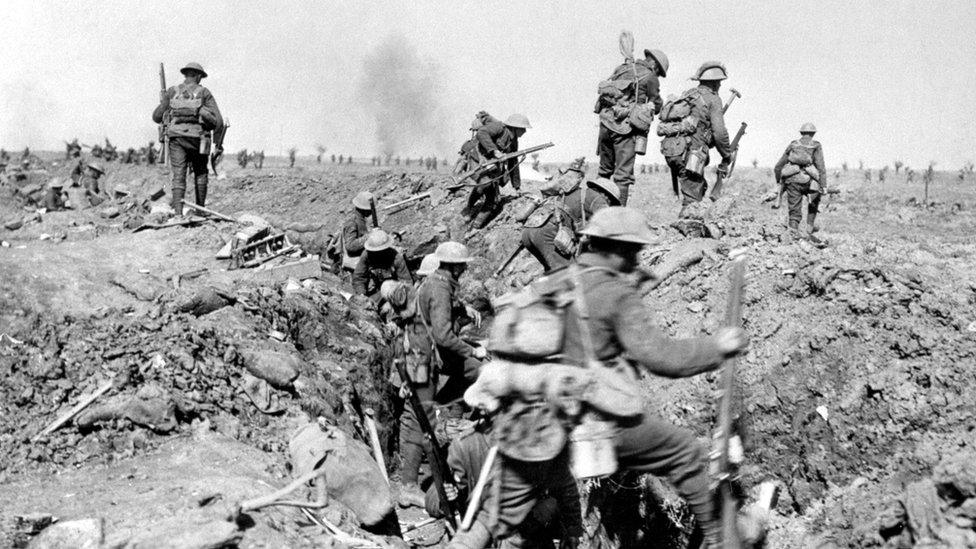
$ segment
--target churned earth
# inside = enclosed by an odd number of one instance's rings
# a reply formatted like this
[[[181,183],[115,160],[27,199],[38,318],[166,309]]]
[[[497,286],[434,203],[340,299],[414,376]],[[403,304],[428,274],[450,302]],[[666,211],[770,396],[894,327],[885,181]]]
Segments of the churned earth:
[[[327,545],[344,542],[297,510],[282,507],[239,514],[236,504],[283,487],[293,478],[287,445],[298,424],[316,418],[368,446],[362,426],[344,404],[352,385],[375,414],[396,494],[395,400],[386,383],[390,354],[376,314],[349,297],[349,282],[329,274],[297,285],[227,269],[216,253],[241,225],[221,222],[132,233],[130,228],[149,220],[147,196],[166,181],[165,170],[111,164],[107,184],[125,188],[129,196],[88,210],[34,214],[11,181],[0,189],[0,224],[27,218],[18,230],[0,229],[0,322],[0,541],[21,545],[33,535],[17,516],[47,512],[62,521],[97,519],[105,546],[153,546],[149,540],[175,540],[170,546],[220,546],[203,534],[243,547]],[[661,239],[643,259],[662,279],[646,289],[646,300],[666,332],[677,337],[713,332],[723,321],[729,284],[729,250],[745,249],[749,272],[743,316],[752,347],[738,362],[738,394],[747,458],[741,469],[746,488],[774,479],[781,487],[767,542],[768,547],[976,547],[976,319],[976,200],[972,181],[938,173],[924,205],[922,184],[891,175],[884,184],[864,182],[861,171],[832,172],[830,186],[842,192],[823,199],[818,236],[829,244],[822,249],[785,231],[786,210],[772,210],[772,171],[739,167],[707,218],[717,239],[685,237],[674,227],[678,207],[667,173],[640,174],[630,204],[645,211]],[[518,257],[501,277],[490,276],[518,245],[520,228],[510,213],[525,201],[507,189],[507,209],[482,232],[469,232],[460,214],[464,193],[448,194],[446,172],[308,163],[291,169],[271,160],[264,170],[234,169],[212,182],[208,206],[233,217],[248,213],[260,216],[308,253],[322,256],[360,190],[374,191],[381,207],[428,190],[431,197],[379,215],[382,227],[397,234],[413,263],[445,239],[463,240],[478,254],[462,290],[477,307],[490,314],[490,299],[527,283],[542,271],[527,253]],[[608,525],[589,545],[682,547],[689,528],[688,513],[664,482],[625,476],[586,486],[592,502],[632,511],[605,513]],[[644,379],[650,409],[708,439],[715,418],[717,375],[682,380]],[[339,498],[319,516],[376,546],[397,546],[396,539],[359,528],[351,503]],[[48,437],[32,440],[48,423],[108,380],[113,387],[89,409]],[[612,541],[615,517],[631,526],[629,537]],[[402,525],[424,519],[417,510],[396,511]],[[64,166],[50,166],[31,181],[67,174]]]

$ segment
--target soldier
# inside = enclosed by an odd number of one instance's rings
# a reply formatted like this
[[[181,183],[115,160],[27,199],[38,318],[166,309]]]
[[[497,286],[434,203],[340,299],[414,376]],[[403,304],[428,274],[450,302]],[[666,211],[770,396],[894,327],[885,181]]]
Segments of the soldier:
[[[246,148],[239,151],[237,155],[237,160],[240,168],[246,168],[249,160],[249,155]]]
[[[46,193],[44,201],[45,209],[50,212],[53,211],[64,210],[66,195],[63,188],[64,186],[64,181],[60,178],[54,178],[48,182],[48,189]]]
[[[149,165],[154,165],[157,160],[157,152],[155,148],[155,141],[150,141],[146,148],[146,163]]]
[[[297,151],[294,147],[289,150],[289,168],[293,168],[295,163]]]
[[[820,200],[825,186],[826,168],[821,144],[813,139],[817,128],[811,123],[804,123],[800,129],[801,138],[790,143],[774,167],[774,175],[780,190],[776,208],[780,206],[783,194],[787,195],[789,211],[788,224],[790,229],[798,230],[803,217],[802,208],[804,195],[808,198],[807,223],[810,235],[815,231],[815,220],[818,213]]]
[[[637,368],[668,378],[689,377],[716,369],[726,358],[742,353],[748,344],[744,331],[738,328],[721,328],[712,336],[689,339],[670,339],[657,327],[637,288],[627,277],[637,269],[642,248],[655,238],[641,212],[626,207],[609,207],[597,212],[583,233],[589,236],[588,250],[577,259],[578,271],[564,271],[578,281],[587,313],[582,319],[575,304],[567,308],[562,354],[570,364],[585,364],[588,348],[602,366],[609,368],[604,373],[617,379],[612,385],[633,386]],[[718,547],[721,524],[704,458],[705,453],[693,432],[679,428],[646,410],[617,424],[614,441],[619,469],[666,476],[686,501],[704,533],[706,547]],[[565,441],[553,445],[558,453],[549,462],[531,462],[509,457],[509,448],[523,448],[519,441],[499,435],[500,452],[505,456],[497,498],[491,494],[479,513],[476,526],[453,539],[448,548],[482,548],[488,540],[489,509],[497,508],[497,537],[504,539],[521,523],[547,488],[567,485],[568,459]],[[567,531],[566,536],[579,536],[581,529]],[[503,409],[498,412],[508,421],[514,419]],[[543,400],[541,407],[557,405]]]
[[[472,219],[472,226],[477,229],[483,228],[497,212],[496,210],[500,186],[510,183],[517,192],[521,185],[518,159],[513,158],[507,161],[504,166],[496,164],[481,174],[467,201],[467,210]],[[518,150],[518,140],[531,126],[527,118],[520,114],[513,114],[503,123],[497,120],[490,120],[478,129],[476,133],[479,155],[488,158],[496,158]],[[476,208],[479,199],[483,199],[482,204]]]
[[[601,83],[595,110],[600,119],[598,146],[600,158],[599,177],[613,179],[620,189],[621,204],[627,205],[630,187],[634,182],[634,162],[638,153],[642,154],[646,149],[647,133],[655,113],[661,110],[662,102],[659,93],[659,77],[666,77],[669,61],[666,55],[659,50],[645,49],[645,58],[623,63],[614,70],[609,79]]]
[[[531,254],[541,263],[546,272],[564,267],[574,257],[578,243],[578,233],[595,213],[606,206],[620,206],[619,187],[607,178],[584,182],[585,176],[582,165],[582,159],[577,159],[554,184],[542,189],[542,194],[558,198],[554,208],[549,208],[531,217],[522,233],[522,243]]]
[[[265,159],[265,153],[262,149],[256,156],[256,160],[257,164],[256,168],[258,169],[262,169],[263,167],[263,163]]]
[[[435,254],[431,253],[424,256],[415,274],[417,278],[417,288],[425,280],[427,276],[434,273],[439,267],[439,261]]]
[[[548,493],[543,495],[517,530],[504,547],[552,547],[552,540],[561,537],[560,529],[575,529],[575,526],[560,524],[561,515],[574,516],[561,510],[579,506],[577,490],[571,490],[560,493]],[[482,420],[457,440],[450,443],[446,460],[461,493],[447,494],[454,501],[460,500],[461,508],[466,508],[490,449],[490,421]],[[436,487],[432,485],[427,489],[424,507],[430,517],[442,518],[443,514],[440,498]],[[562,502],[556,496],[565,496]],[[573,482],[572,477],[568,477],[568,481]]]
[[[104,164],[94,159],[84,164],[84,169],[81,162],[73,169],[72,178],[79,185],[87,189],[91,195],[97,195],[102,194],[99,182],[100,178],[104,175],[105,171]]]
[[[93,158],[102,158],[103,156],[103,151],[102,147],[98,144],[96,143],[95,145],[91,147],[91,153],[90,153]]]
[[[169,144],[169,155],[172,172],[172,206],[176,215],[182,216],[187,173],[188,168],[194,175],[195,203],[202,206],[206,203],[208,183],[210,144],[210,132],[223,129],[223,120],[214,97],[208,89],[200,85],[201,80],[208,76],[200,64],[190,62],[180,70],[185,78],[184,82],[161,93],[160,103],[154,111],[152,118],[158,124],[163,122],[165,113],[170,115],[166,128]]]
[[[864,169],[864,177],[866,182],[870,183],[872,180],[871,174],[871,170],[870,169],[866,169],[865,171]]]
[[[684,217],[689,205],[701,202],[707,187],[703,172],[709,161],[709,149],[714,146],[723,159],[718,168],[718,172],[727,173],[732,154],[729,136],[724,121],[723,106],[718,94],[722,80],[727,79],[727,71],[722,63],[712,60],[701,65],[692,80],[698,80],[700,85],[687,91],[680,97],[667,103],[662,109],[658,134],[664,136],[661,147],[670,168],[675,192],[682,194],[682,207],[679,217]]]
[[[82,148],[77,138],[74,138],[72,142],[66,144],[66,155],[65,159],[69,160],[73,158],[80,158]]]
[[[348,258],[344,267],[348,269],[354,269],[359,257],[363,254],[365,241],[368,231],[368,220],[371,216],[374,199],[374,195],[366,190],[357,194],[352,201],[354,209],[344,224],[341,235],[341,246]],[[349,261],[355,262],[351,265],[347,264]]]
[[[371,298],[377,304],[382,297],[380,291],[383,282],[389,280],[397,280],[412,284],[413,279],[406,264],[404,254],[394,247],[394,238],[381,229],[373,228],[367,235],[364,242],[364,251],[360,256],[352,277],[352,283],[354,292]]]
[[[909,167],[906,171],[907,178],[907,182],[910,183],[914,182],[915,174],[914,170],[910,168]]]

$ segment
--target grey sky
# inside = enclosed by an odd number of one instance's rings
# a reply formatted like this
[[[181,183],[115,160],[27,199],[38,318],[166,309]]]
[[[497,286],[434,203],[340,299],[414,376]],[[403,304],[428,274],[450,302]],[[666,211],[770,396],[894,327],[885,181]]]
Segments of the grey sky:
[[[0,25],[0,145],[9,148],[61,148],[61,140],[77,136],[87,143],[107,137],[121,146],[138,146],[156,137],[150,114],[158,99],[158,62],[166,62],[168,83],[178,82],[178,68],[189,59],[201,62],[211,75],[206,81],[231,124],[227,148],[264,148],[273,155],[293,146],[310,155],[318,142],[337,154],[371,155],[379,151],[373,118],[357,98],[365,74],[363,63],[391,36],[400,36],[420,57],[435,64],[433,105],[447,136],[408,139],[403,154],[429,154],[436,143],[461,144],[473,114],[482,108],[502,118],[515,111],[526,113],[534,126],[521,142],[526,145],[555,141],[543,160],[594,157],[597,120],[592,110],[597,84],[621,61],[616,39],[623,28],[633,32],[638,48],[658,47],[671,58],[671,73],[662,83],[662,94],[679,93],[694,83],[686,79],[704,59],[722,59],[731,72],[721,97],[731,85],[744,93],[727,115],[731,131],[748,121],[740,159],[772,164],[803,121],[816,122],[829,165],[862,159],[874,168],[899,158],[916,167],[935,159],[943,169],[976,159],[976,108],[970,95],[976,88],[976,1],[948,2],[763,2],[185,2],[8,2]],[[661,161],[653,135],[646,162]],[[386,83],[394,93],[402,83],[392,78]]]

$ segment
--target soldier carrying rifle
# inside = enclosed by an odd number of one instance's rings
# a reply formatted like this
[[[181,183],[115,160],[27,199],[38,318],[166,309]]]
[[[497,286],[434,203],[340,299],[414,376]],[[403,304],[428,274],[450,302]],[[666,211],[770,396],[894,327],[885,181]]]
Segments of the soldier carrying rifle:
[[[508,183],[517,191],[521,185],[519,166],[519,159],[514,158],[481,173],[477,179],[477,184],[472,190],[467,203],[467,212],[472,218],[472,226],[478,229],[483,228],[497,212],[497,205],[500,187]],[[526,116],[519,114],[513,114],[504,123],[492,118],[476,130],[475,136],[478,144],[477,151],[480,156],[489,159],[500,157],[518,150],[518,140],[531,126]],[[477,206],[480,199],[482,204]]]
[[[208,181],[208,166],[211,144],[211,132],[221,133],[224,122],[214,97],[208,89],[200,85],[201,80],[208,76],[200,64],[190,62],[179,71],[185,76],[185,82],[160,92],[160,103],[153,112],[152,119],[158,124],[165,124],[165,136],[168,141],[168,151],[172,172],[172,206],[176,215],[182,215],[187,169],[193,170],[196,204],[203,206],[206,201]],[[221,152],[218,145],[217,153]]]

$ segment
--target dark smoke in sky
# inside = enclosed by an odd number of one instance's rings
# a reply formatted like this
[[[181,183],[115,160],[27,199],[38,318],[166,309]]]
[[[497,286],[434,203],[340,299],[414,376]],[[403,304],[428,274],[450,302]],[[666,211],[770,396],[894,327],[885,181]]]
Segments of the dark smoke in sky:
[[[442,83],[440,67],[431,60],[422,58],[417,51],[403,35],[393,34],[384,39],[365,59],[362,79],[360,83],[359,96],[366,111],[374,118],[379,152],[388,155],[425,155],[434,154],[445,156],[452,152],[447,138],[450,134],[450,129],[447,125],[442,101],[444,90]]]

